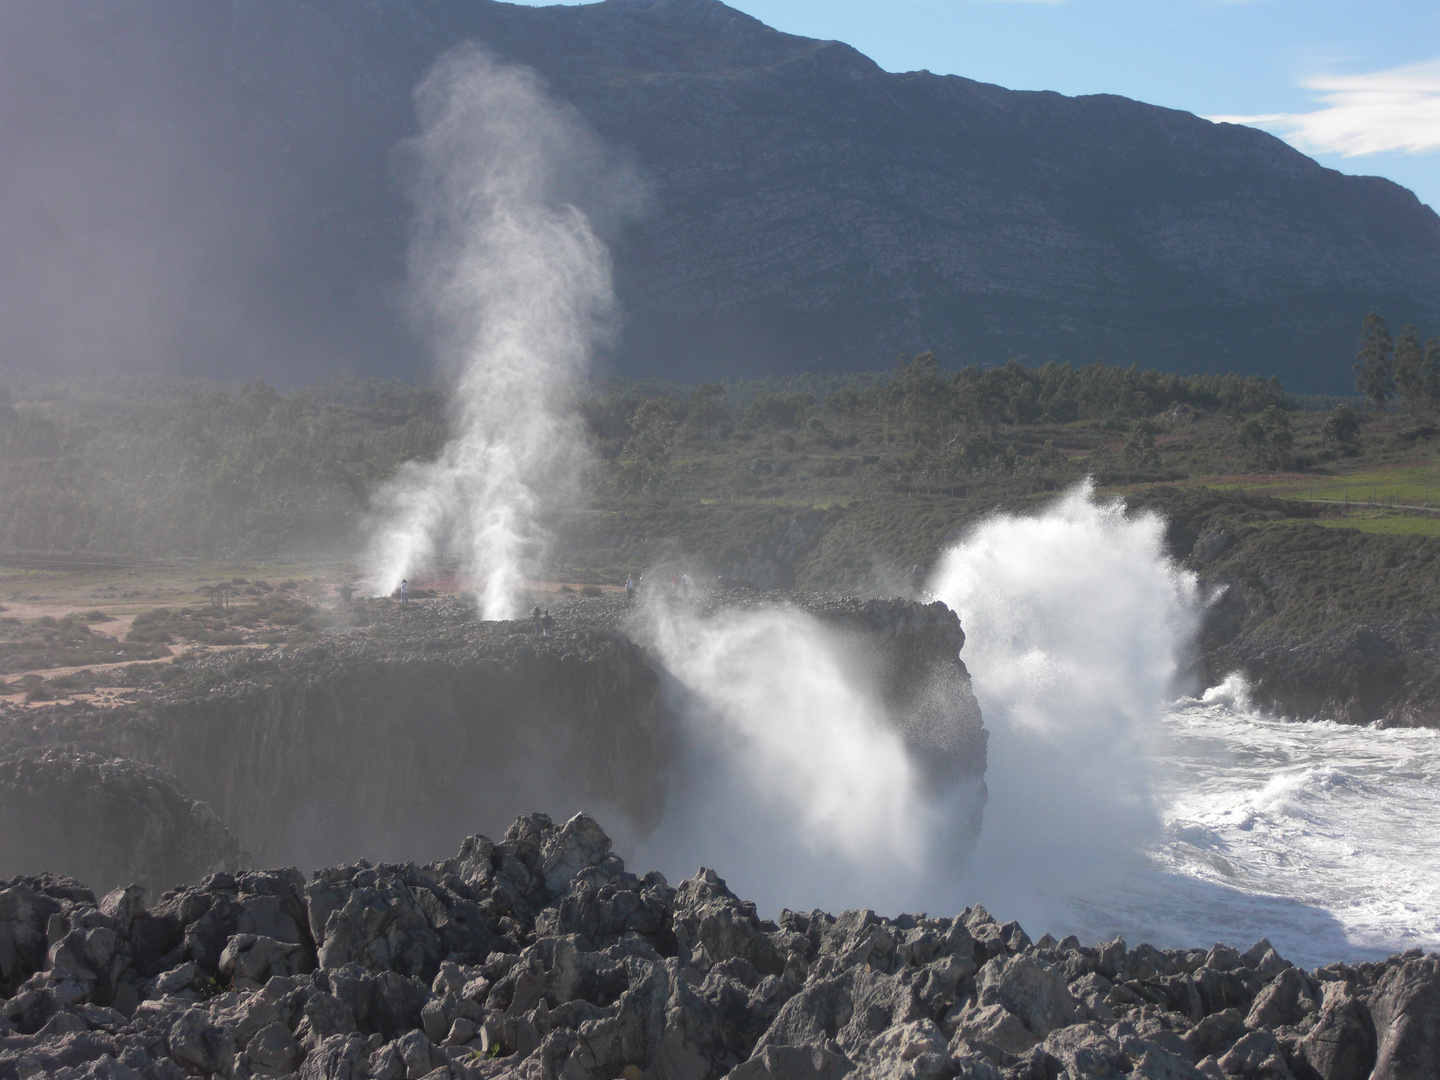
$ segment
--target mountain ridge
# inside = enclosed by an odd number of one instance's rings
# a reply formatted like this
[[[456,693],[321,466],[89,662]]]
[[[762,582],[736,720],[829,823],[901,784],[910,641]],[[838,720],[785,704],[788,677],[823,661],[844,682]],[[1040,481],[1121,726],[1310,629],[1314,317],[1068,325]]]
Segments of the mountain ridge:
[[[410,90],[439,52],[478,39],[502,58],[531,66],[643,175],[652,195],[649,215],[609,233],[626,326],[608,367],[622,374],[687,379],[881,367],[894,353],[933,349],[948,364],[1006,359],[1139,362],[1172,369],[1277,372],[1295,389],[1345,390],[1356,326],[1366,311],[1440,330],[1440,217],[1395,183],[1329,171],[1268,134],[1118,97],[1012,90],[951,75],[887,72],[847,44],[788,36],[715,0],[622,0],[545,9],[480,0],[285,3],[239,0],[195,6],[115,0],[98,7],[16,4],[0,17],[0,99],[14,104],[0,138],[24,151],[0,169],[0,215],[3,364],[71,368],[105,350],[116,364],[298,378],[341,368],[405,375],[425,370],[425,344],[400,303],[408,213],[392,165],[392,148],[414,130]],[[101,267],[140,265],[139,284],[104,275],[88,260],[98,236]],[[52,192],[53,161],[84,163],[65,181],[70,206]],[[87,75],[70,83],[39,65],[58,56]]]

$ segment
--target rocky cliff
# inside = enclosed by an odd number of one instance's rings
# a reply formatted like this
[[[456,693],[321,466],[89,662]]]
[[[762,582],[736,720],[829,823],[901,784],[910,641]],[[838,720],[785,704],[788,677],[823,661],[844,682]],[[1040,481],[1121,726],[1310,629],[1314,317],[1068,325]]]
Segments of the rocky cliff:
[[[1385,535],[1325,527],[1316,522],[1320,506],[1229,492],[1158,490],[1133,499],[1132,507],[1162,510],[1168,517],[1167,541],[1173,558],[1197,574],[1208,603],[1194,654],[1193,679],[1202,687],[1216,686],[1236,671],[1245,677],[1258,707],[1294,718],[1395,726],[1440,726],[1440,573],[1440,542],[1422,535]]]
[[[837,1080],[841,1077],[964,1080],[1225,1080],[1420,1080],[1440,1073],[1440,957],[1410,952],[1382,962],[1298,970],[1262,941],[1243,952],[1227,947],[1162,950],[1146,944],[1032,940],[1016,922],[1000,924],[979,906],[941,917],[785,911],[767,920],[707,868],[672,888],[659,873],[638,877],[617,858],[599,824],[582,814],[562,824],[534,813],[517,820],[499,842],[472,835],[455,857],[425,865],[352,863],[304,876],[293,870],[219,874],[146,903],[142,889],[119,889],[101,899],[72,878],[26,877],[0,882],[0,1080],[44,1075],[73,1080],[296,1076],[309,1080],[519,1078],[582,1080]]]
[[[238,864],[234,852],[216,842],[195,845],[211,862],[180,859],[170,821],[185,813],[112,813],[136,800],[117,778],[143,774],[178,798],[261,864],[315,865],[361,855],[398,859],[410,850],[439,856],[456,835],[511,817],[516,806],[538,801],[564,814],[601,806],[634,838],[649,835],[664,812],[689,699],[646,640],[648,620],[640,608],[606,597],[574,599],[554,609],[560,625],[553,637],[536,638],[529,622],[480,623],[469,605],[448,599],[379,611],[367,633],[336,636],[308,648],[202,652],[162,666],[131,669],[148,696],[140,706],[15,708],[0,717],[5,741],[27,760],[51,748],[50,770],[68,770],[69,796],[57,784],[8,783],[0,761],[0,822],[53,821],[68,839],[51,844],[45,868],[86,875],[102,889],[139,879],[159,888]],[[795,594],[738,593],[706,597],[693,615],[797,602],[832,630],[848,658],[935,781],[973,780],[972,843],[983,813],[986,734],[959,652],[965,640],[956,617],[942,606],[902,601],[824,601]],[[0,844],[0,873],[31,872],[43,865],[28,847],[5,841]],[[102,835],[114,850],[109,862],[88,853]]]
[[[154,892],[178,882],[199,880],[215,872],[241,869],[252,861],[208,804],[189,796],[173,778],[155,767],[89,753],[51,747],[10,749],[0,760],[0,866],[4,873],[40,873],[57,866],[106,888],[119,884],[138,883]]]
[[[1024,92],[926,72],[886,73],[849,46],[780,34],[714,0],[626,0],[542,8],[475,0],[345,2],[117,0],[98,6],[25,1],[0,9],[0,140],[13,149],[0,162],[0,320],[5,354],[40,370],[93,362],[99,339],[110,362],[277,375],[349,366],[409,374],[424,364],[398,301],[408,216],[391,151],[413,128],[410,90],[441,51],[468,39],[539,70],[634,167],[650,209],[627,226],[605,221],[628,323],[615,361],[622,372],[681,378],[878,367],[902,350],[934,349],[947,362],[1047,359],[1141,361],[1161,367],[1279,373],[1293,388],[1346,390],[1355,326],[1366,311],[1380,309],[1392,323],[1440,324],[1440,217],[1389,181],[1335,174],[1266,134],[1116,97]]]

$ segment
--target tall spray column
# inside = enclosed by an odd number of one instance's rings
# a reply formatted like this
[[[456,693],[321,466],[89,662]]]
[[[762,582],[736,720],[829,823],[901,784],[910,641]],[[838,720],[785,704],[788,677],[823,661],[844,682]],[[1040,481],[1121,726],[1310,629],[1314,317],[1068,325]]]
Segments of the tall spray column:
[[[435,461],[407,463],[374,497],[373,578],[385,592],[427,567],[441,551],[456,554],[480,583],[482,617],[497,620],[517,616],[527,575],[543,553],[546,539],[538,517],[545,504],[573,495],[586,458],[584,433],[573,403],[574,385],[587,370],[592,349],[611,332],[615,304],[608,251],[591,226],[593,216],[623,213],[633,187],[573,110],[549,97],[533,70],[500,63],[480,48],[466,45],[444,54],[415,91],[420,133],[398,149],[416,213],[409,260],[412,305],[454,387],[453,436]]]

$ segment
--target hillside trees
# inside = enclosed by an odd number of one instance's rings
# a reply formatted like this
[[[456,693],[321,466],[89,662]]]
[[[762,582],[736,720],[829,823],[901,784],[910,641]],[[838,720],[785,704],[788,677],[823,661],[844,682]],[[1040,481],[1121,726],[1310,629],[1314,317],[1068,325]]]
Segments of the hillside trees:
[[[1383,411],[1396,390],[1393,363],[1394,343],[1383,318],[1372,311],[1363,320],[1360,345],[1353,368],[1356,374],[1356,388],[1377,412]]]
[[[1259,464],[1272,469],[1286,469],[1292,464],[1291,455],[1294,439],[1289,418],[1283,409],[1273,405],[1266,408],[1258,417],[1247,420],[1239,427],[1238,436],[1240,444]]]
[[[1392,356],[1393,380],[1398,394],[1412,412],[1428,411],[1429,404],[1427,400],[1426,387],[1425,357],[1414,326],[1407,325],[1395,343]]]
[[[1354,410],[1347,405],[1341,403],[1328,415],[1321,428],[1322,442],[1328,449],[1348,456],[1352,456],[1359,453],[1359,441],[1360,421]]]
[[[1392,339],[1384,320],[1379,314],[1372,312],[1363,321],[1359,350],[1353,367],[1356,374],[1356,387],[1375,411],[1383,411],[1391,399],[1397,395],[1412,414],[1432,415],[1440,411],[1440,338],[1431,338],[1422,346],[1418,332],[1413,325],[1404,326],[1398,339]]]

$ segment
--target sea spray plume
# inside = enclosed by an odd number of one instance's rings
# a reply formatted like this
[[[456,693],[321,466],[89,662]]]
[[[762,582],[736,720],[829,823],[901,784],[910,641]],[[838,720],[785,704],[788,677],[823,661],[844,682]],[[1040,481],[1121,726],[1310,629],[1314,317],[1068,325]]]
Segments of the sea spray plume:
[[[1148,743],[1202,609],[1196,579],[1170,562],[1163,549],[1164,521],[1152,514],[1126,515],[1122,502],[1097,500],[1087,480],[1035,517],[996,515],[983,522],[944,556],[931,584],[932,593],[958,613],[967,632],[966,660],[991,735],[986,822],[965,878],[983,901],[1019,918],[1063,920],[1069,899],[1108,878],[1160,827],[1149,789]]]
[[[953,901],[940,883],[951,879],[973,842],[977,779],[938,786],[913,757],[900,720],[887,715],[878,691],[848,651],[852,645],[810,613],[784,606],[722,611],[705,618],[661,600],[652,605],[650,635],[665,667],[676,681],[676,704],[682,720],[680,760],[660,827],[640,846],[636,855],[677,873],[691,872],[696,861],[727,867],[734,886],[769,907],[817,904],[902,907]]]
[[[574,381],[586,371],[592,348],[611,331],[614,300],[608,251],[592,227],[592,216],[623,214],[630,190],[624,170],[612,164],[574,111],[550,99],[531,69],[499,63],[476,46],[462,46],[442,57],[415,91],[421,133],[400,148],[417,214],[409,260],[414,305],[456,387],[453,437],[435,461],[407,463],[375,497],[374,578],[384,592],[424,568],[445,548],[456,552],[480,581],[482,616],[497,620],[517,615],[528,569],[538,560],[546,540],[537,519],[543,501],[561,499],[572,490],[585,459],[583,430],[571,403]]]

